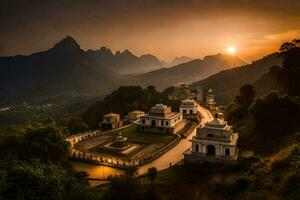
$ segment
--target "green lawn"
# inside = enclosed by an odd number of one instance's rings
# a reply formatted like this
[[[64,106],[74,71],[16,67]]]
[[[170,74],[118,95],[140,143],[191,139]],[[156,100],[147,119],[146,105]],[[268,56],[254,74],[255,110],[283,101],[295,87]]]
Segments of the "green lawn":
[[[140,142],[163,143],[168,143],[175,139],[178,136],[171,134],[167,134],[153,133],[141,132],[137,130],[137,126],[135,125],[132,126],[123,130],[114,132],[113,134],[117,135],[120,131],[122,134],[122,136],[128,137],[129,140],[140,141]]]

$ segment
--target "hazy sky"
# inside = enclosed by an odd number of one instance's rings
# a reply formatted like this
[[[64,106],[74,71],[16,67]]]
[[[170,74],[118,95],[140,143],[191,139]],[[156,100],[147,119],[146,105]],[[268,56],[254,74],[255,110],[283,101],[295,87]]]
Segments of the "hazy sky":
[[[2,0],[0,8],[0,56],[4,56],[20,54],[29,54],[48,49],[68,34],[74,37],[83,49],[96,49],[102,46],[107,46],[114,51],[128,49],[138,55],[149,53],[153,54],[162,59],[169,60],[176,56],[188,56],[201,59],[205,55],[225,52],[228,46],[235,46],[237,50],[235,54],[248,61],[255,59],[277,50],[280,44],[285,41],[300,37],[300,0],[180,0],[54,0]]]

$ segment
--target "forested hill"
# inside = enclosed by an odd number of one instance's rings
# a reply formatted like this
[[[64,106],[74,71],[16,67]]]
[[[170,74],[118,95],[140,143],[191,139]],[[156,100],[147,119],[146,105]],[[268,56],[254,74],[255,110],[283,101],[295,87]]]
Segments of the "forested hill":
[[[178,110],[179,102],[173,101],[168,98],[168,91],[166,90],[162,92],[157,91],[154,86],[149,86],[144,89],[139,86],[122,86],[105,97],[103,100],[96,102],[89,107],[86,112],[82,113],[82,118],[88,123],[90,127],[98,127],[98,122],[102,119],[103,115],[112,112],[118,113],[124,115],[131,111],[137,110],[141,110],[147,112],[150,108],[156,104],[161,103],[171,106],[173,110]]]
[[[241,86],[245,84],[251,84],[253,83],[266,73],[267,73],[272,66],[277,65],[281,66],[282,60],[278,55],[278,53],[274,53],[266,56],[259,60],[255,61],[250,64],[239,67],[226,70],[217,73],[203,80],[194,83],[190,86],[193,88],[200,86],[204,88],[212,88],[216,96],[217,102],[222,105],[226,105],[232,101],[234,96],[238,94],[238,91]]]

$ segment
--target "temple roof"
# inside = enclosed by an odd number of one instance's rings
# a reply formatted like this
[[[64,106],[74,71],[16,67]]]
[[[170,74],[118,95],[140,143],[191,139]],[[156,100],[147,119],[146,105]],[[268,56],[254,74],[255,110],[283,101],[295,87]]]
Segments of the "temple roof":
[[[208,122],[208,124],[215,125],[224,125],[227,123],[223,120],[218,118],[214,118],[214,119]]]
[[[120,114],[112,113],[107,113],[109,114],[105,114],[104,117],[118,117],[119,115]]]
[[[135,111],[131,111],[130,113],[135,114],[145,114],[145,112],[144,111],[136,110]]]
[[[161,104],[157,104],[152,108],[162,109],[166,109],[168,107],[166,105],[159,103]]]
[[[221,129],[224,129],[229,130],[232,128],[226,124],[228,123],[222,119],[216,118],[213,119],[207,123],[205,124],[205,128]]]
[[[186,100],[182,100],[181,104],[195,104],[195,101],[190,99],[184,99]]]

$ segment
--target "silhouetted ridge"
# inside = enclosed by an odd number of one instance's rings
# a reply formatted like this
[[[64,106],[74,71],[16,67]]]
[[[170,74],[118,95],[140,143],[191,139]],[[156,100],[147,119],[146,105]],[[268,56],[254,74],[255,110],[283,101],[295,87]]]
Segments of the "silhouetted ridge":
[[[135,55],[130,51],[126,48],[123,52],[117,50],[115,54],[112,53],[110,49],[105,47],[101,47],[100,50],[89,50],[88,49],[87,54],[99,63],[106,67],[111,69],[116,72],[122,74],[139,74],[147,72],[153,70],[158,69],[163,67],[162,63],[159,59],[154,56],[150,54],[146,54],[139,57]]]
[[[113,54],[111,50],[110,49],[103,46],[99,49],[98,53],[103,55],[106,56],[113,56]]]
[[[66,37],[62,40],[59,42],[55,44],[53,48],[56,49],[80,49],[80,45],[70,36],[68,36]]]

